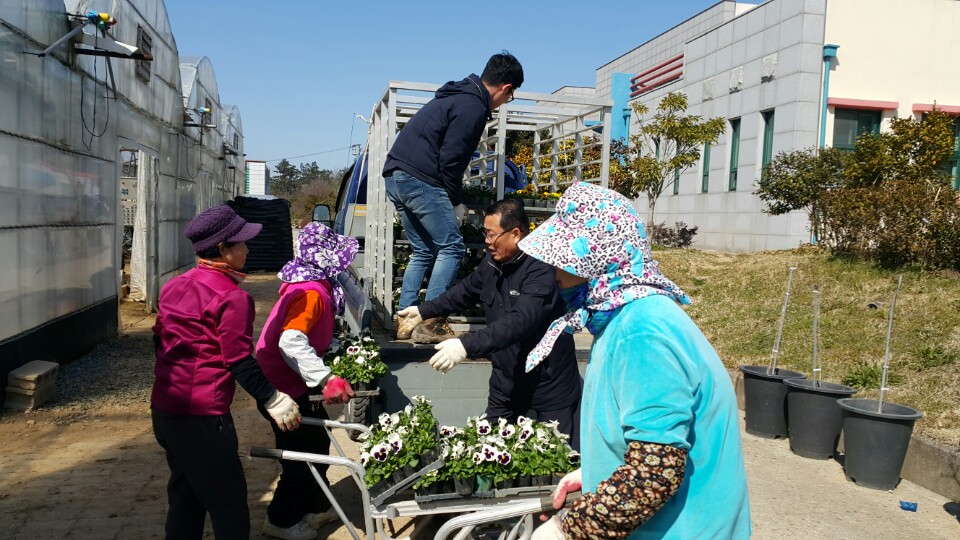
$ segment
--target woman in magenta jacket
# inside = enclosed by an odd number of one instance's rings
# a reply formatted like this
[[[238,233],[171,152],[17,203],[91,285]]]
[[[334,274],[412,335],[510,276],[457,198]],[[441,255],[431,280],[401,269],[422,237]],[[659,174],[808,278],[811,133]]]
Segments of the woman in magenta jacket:
[[[292,396],[306,416],[322,419],[329,418],[322,405],[310,400],[310,391],[320,389],[326,404],[345,403],[354,394],[348,382],[332,374],[321,358],[332,343],[335,316],[342,315],[344,306],[343,292],[334,277],[350,265],[358,251],[358,240],[337,234],[325,225],[314,222],[307,225],[298,236],[297,256],[282,268],[278,276],[283,282],[279,291],[280,297],[269,316],[257,343],[256,356],[262,370],[273,385]],[[282,473],[272,501],[268,507],[263,529],[264,534],[285,539],[308,540],[317,537],[315,528],[339,518],[304,462],[281,461]],[[276,448],[319,454],[328,454],[330,442],[325,429],[312,428],[289,432],[274,428]],[[318,473],[325,475],[327,467],[317,465]],[[261,413],[267,416],[269,411],[260,406]]]
[[[288,394],[278,390],[266,379],[253,356],[252,331],[255,310],[252,297],[239,286],[248,251],[245,242],[258,234],[263,226],[247,222],[226,205],[220,205],[203,211],[187,225],[185,232],[199,258],[197,267],[171,279],[161,290],[157,318],[153,328],[156,353],[155,378],[151,399],[151,413],[155,438],[164,449],[171,474],[167,487],[169,507],[165,529],[167,538],[198,539],[202,536],[205,517],[209,512],[216,539],[249,539],[250,525],[245,478],[238,454],[238,439],[230,410],[237,382],[269,413],[268,419],[282,430],[296,430],[300,420],[298,407]]]

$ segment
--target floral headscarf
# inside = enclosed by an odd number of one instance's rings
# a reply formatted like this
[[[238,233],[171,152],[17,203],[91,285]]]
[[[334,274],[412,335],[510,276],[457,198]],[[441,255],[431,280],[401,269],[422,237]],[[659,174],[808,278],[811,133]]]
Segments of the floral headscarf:
[[[690,299],[678,286],[661,274],[657,263],[653,259],[643,223],[627,198],[613,191],[583,182],[569,187],[557,204],[557,212],[519,243],[519,248],[531,256],[574,275],[588,279],[586,292],[572,302],[568,301],[568,313],[551,324],[543,338],[527,357],[526,371],[530,371],[548,355],[561,333],[565,331],[572,333],[586,328],[594,334],[600,332],[618,308],[632,301],[654,294],[665,295],[682,304],[691,304]]]
[[[343,290],[335,279],[336,275],[347,269],[355,258],[359,247],[356,239],[336,233],[325,225],[312,221],[298,235],[298,246],[295,258],[282,267],[277,276],[286,283],[310,281],[329,280],[338,315],[342,315],[344,311]]]

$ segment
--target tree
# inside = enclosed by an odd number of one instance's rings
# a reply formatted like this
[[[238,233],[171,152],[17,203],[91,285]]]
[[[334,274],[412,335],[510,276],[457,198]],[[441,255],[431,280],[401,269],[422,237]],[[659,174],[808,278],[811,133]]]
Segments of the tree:
[[[298,182],[299,172],[295,166],[286,159],[282,159],[275,167],[275,173],[270,182],[272,192],[278,195],[286,195],[294,192],[298,186]]]
[[[935,108],[920,120],[913,118],[895,118],[890,120],[890,131],[879,134],[864,134],[857,138],[853,158],[846,172],[846,184],[851,187],[877,186],[889,180],[920,181],[937,180],[948,181],[943,166],[953,153],[953,136],[954,118]]]
[[[310,183],[320,179],[322,172],[330,173],[330,171],[322,171],[316,162],[316,161],[309,163],[300,163],[298,174],[298,183],[301,187],[310,184]]]
[[[853,152],[833,148],[811,149],[778,154],[761,177],[756,194],[768,204],[764,211],[773,215],[778,215],[801,209],[808,211],[815,237],[821,238],[823,218],[820,202],[827,190],[843,188],[877,188],[887,182],[896,181],[932,183],[936,188],[948,180],[943,168],[953,151],[953,118],[936,109],[921,120],[910,118],[890,120],[890,132],[878,134],[864,134],[858,137]]]
[[[624,174],[622,179],[614,184],[614,189],[630,198],[636,198],[643,192],[648,198],[648,223],[653,224],[657,200],[667,188],[671,186],[675,176],[697,163],[700,158],[700,148],[707,143],[714,143],[725,130],[725,120],[721,118],[704,119],[698,115],[687,115],[688,99],[682,92],[672,92],[665,95],[658,104],[656,114],[650,119],[644,118],[650,111],[648,106],[638,103],[631,104],[639,120],[639,133],[630,136],[629,156],[626,163],[628,174]]]
[[[832,148],[824,148],[818,154],[816,148],[788,152],[782,152],[776,155],[764,171],[758,183],[758,188],[755,192],[767,205],[764,212],[774,215],[779,215],[802,209],[807,210],[815,238],[821,237],[820,225],[822,221],[820,210],[820,199],[827,189],[842,186],[844,182],[844,172],[850,164],[853,154],[843,150]]]

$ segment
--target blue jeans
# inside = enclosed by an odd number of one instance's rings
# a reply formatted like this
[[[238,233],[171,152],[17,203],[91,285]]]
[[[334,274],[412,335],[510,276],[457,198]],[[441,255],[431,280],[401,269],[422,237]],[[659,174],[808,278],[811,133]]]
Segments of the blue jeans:
[[[412,253],[404,274],[398,310],[418,304],[420,286],[428,269],[432,268],[425,299],[429,301],[437,297],[453,285],[465,252],[465,247],[450,200],[445,190],[430,185],[400,170],[395,170],[385,178],[386,194],[395,206],[412,249]]]

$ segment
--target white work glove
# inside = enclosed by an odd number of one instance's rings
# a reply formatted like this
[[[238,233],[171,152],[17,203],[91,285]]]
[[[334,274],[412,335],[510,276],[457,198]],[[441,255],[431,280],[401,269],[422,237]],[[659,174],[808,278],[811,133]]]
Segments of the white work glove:
[[[434,346],[438,352],[429,359],[429,365],[436,370],[444,373],[448,371],[464,360],[467,355],[460,339],[449,339]]]
[[[461,204],[454,207],[455,216],[458,227],[461,226],[468,209],[466,205],[461,203]]]
[[[277,390],[275,393],[264,405],[267,411],[277,424],[281,431],[291,431],[296,429],[300,426],[301,417],[297,403],[287,394]]]
[[[557,516],[554,516],[535,529],[531,537],[531,540],[564,540],[566,536],[563,531]]]
[[[420,324],[423,320],[420,314],[417,306],[410,306],[398,312],[398,334],[409,333]]]
[[[565,500],[568,493],[574,492],[582,490],[582,469],[579,468],[567,474],[561,479],[553,493],[553,507],[558,510],[564,506]]]

